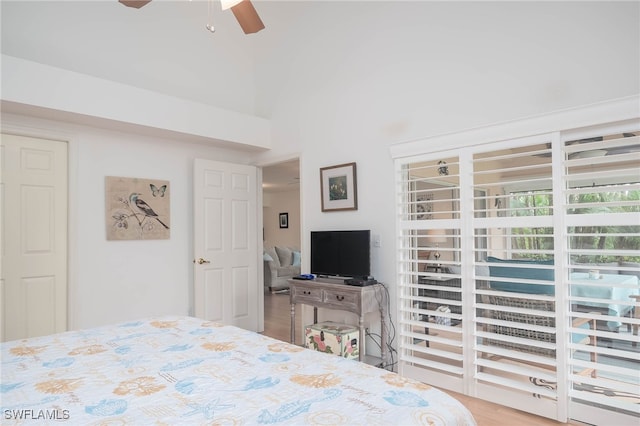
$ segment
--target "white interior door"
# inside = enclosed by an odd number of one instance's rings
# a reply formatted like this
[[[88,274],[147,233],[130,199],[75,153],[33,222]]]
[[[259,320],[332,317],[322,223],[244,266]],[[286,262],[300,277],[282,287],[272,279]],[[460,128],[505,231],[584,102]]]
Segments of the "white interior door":
[[[67,144],[64,142],[1,134],[0,162],[2,169],[0,191],[2,221],[1,222],[2,257],[0,303],[2,310],[0,331],[2,341],[45,335],[66,330],[67,321]]]
[[[236,326],[258,332],[258,291],[261,287],[258,282],[257,211],[257,169],[252,166],[234,164],[200,159],[196,159],[194,165],[194,299],[195,316]]]

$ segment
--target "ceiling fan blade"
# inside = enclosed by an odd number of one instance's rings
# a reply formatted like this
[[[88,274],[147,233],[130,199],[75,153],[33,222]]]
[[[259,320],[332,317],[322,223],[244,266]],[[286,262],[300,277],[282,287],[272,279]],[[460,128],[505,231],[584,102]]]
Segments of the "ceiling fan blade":
[[[255,33],[265,28],[263,23],[250,0],[242,0],[241,2],[231,8],[232,11],[245,34]]]
[[[149,3],[152,0],[118,0],[119,2],[128,7],[131,7],[139,9]]]

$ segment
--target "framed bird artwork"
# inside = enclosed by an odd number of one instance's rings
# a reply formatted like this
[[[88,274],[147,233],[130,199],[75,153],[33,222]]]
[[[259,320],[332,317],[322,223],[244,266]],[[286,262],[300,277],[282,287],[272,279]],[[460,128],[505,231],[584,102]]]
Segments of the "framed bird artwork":
[[[107,176],[105,180],[106,206],[106,228],[107,240],[133,240],[170,239],[170,187],[169,182],[164,180]]]

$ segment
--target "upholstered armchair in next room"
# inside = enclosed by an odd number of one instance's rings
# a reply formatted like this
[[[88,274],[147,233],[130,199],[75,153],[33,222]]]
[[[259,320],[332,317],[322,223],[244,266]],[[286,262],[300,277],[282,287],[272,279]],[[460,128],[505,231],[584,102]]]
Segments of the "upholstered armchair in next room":
[[[295,248],[276,246],[274,247],[265,247],[263,255],[264,265],[264,285],[266,291],[275,292],[286,290],[289,288],[288,280],[301,273],[300,257],[300,251]]]

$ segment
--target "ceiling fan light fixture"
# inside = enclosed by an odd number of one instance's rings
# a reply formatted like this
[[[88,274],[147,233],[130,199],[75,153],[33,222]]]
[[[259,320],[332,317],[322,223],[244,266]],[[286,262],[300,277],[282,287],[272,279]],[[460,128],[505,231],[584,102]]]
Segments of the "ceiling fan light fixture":
[[[231,9],[235,17],[245,34],[250,34],[255,33],[265,28],[265,26],[250,0],[221,0],[221,4],[222,10]],[[149,3],[152,0],[117,0],[122,4],[128,7],[136,8],[140,8]],[[206,25],[207,30],[214,33],[215,29],[211,21],[211,3],[214,0],[209,0],[209,21]]]
[[[132,7],[138,9],[144,6],[152,0],[119,0],[119,2],[128,7]]]
[[[221,0],[221,4],[222,10],[227,10],[235,6],[241,2],[243,1],[241,0]]]

